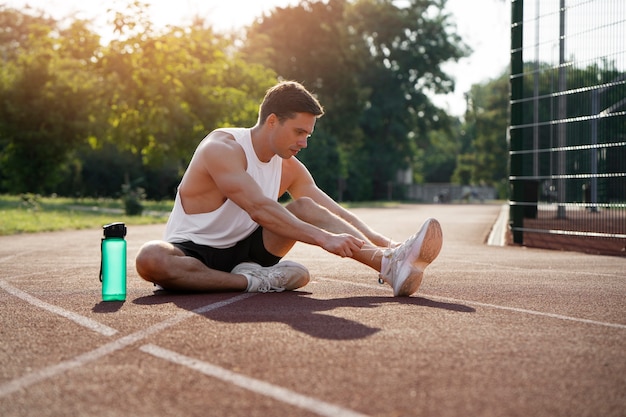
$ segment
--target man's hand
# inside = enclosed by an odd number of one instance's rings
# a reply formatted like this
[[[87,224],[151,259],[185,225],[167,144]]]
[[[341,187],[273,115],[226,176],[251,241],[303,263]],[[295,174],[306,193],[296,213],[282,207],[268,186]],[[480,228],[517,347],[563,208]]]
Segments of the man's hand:
[[[326,240],[322,243],[321,247],[325,250],[341,257],[351,257],[362,248],[365,242],[351,235],[343,233],[344,234],[329,234]]]

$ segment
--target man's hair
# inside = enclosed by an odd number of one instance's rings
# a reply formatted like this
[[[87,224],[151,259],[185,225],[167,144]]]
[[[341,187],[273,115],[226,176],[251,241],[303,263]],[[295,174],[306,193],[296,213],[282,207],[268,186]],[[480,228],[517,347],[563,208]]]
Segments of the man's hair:
[[[295,118],[297,113],[310,113],[320,118],[324,113],[323,108],[316,98],[299,83],[292,81],[284,81],[270,88],[267,92],[260,107],[259,116],[259,123],[264,124],[268,116],[272,113],[276,115],[281,125],[285,120]]]

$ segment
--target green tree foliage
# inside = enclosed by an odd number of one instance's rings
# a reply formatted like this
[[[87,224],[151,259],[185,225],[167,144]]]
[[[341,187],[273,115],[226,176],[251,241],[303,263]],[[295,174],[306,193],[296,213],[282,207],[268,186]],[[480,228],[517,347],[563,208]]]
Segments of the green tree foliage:
[[[0,191],[103,195],[119,193],[125,178],[145,178],[144,186],[151,197],[172,197],[172,181],[163,175],[179,178],[196,145],[209,131],[222,126],[255,124],[259,98],[277,80],[272,69],[244,62],[234,54],[231,39],[215,33],[199,19],[188,28],[172,27],[158,33],[146,17],[146,6],[139,2],[132,2],[125,11],[112,11],[117,37],[106,46],[101,45],[99,36],[90,30],[88,22],[74,21],[68,26],[40,14],[33,15],[2,7],[0,11],[0,57],[3,61],[0,72]]]
[[[500,187],[508,176],[508,149],[507,134],[508,120],[509,78],[507,72],[499,77],[484,84],[474,84],[467,95],[468,101],[463,139],[460,143],[461,149],[457,159],[457,164],[453,176],[454,181],[463,185],[480,184]]]
[[[347,174],[346,163],[349,146],[360,141],[361,135],[358,124],[366,93],[359,83],[357,75],[363,70],[365,62],[360,59],[361,52],[352,44],[348,27],[344,24],[347,2],[343,0],[332,0],[327,3],[317,2],[302,2],[299,6],[276,9],[268,16],[252,25],[248,30],[242,53],[248,62],[255,62],[274,69],[281,78],[300,81],[317,94],[325,108],[326,114],[321,122],[317,124],[315,133],[310,141],[311,151],[301,152],[299,156],[313,173],[319,186],[330,192],[337,190],[338,178],[345,178]]]
[[[552,149],[560,146],[575,147],[580,146],[584,149],[568,151],[562,169],[558,165],[558,159],[553,152],[540,152],[535,159],[530,153],[524,157],[524,169],[526,173],[534,173],[543,178],[542,190],[554,184],[548,178],[563,169],[570,175],[580,177],[567,179],[566,190],[568,201],[579,201],[583,199],[582,188],[589,188],[589,173],[601,174],[598,180],[599,197],[611,201],[622,201],[626,192],[623,179],[614,174],[623,172],[626,159],[626,147],[614,145],[622,142],[626,136],[626,120],[623,116],[626,105],[626,87],[624,71],[617,68],[616,63],[606,58],[583,67],[569,66],[565,68],[567,95],[558,94],[559,68],[546,63],[527,62],[525,70],[524,85],[524,97],[533,97],[536,80],[539,94],[536,100],[526,100],[522,108],[523,124],[534,124],[536,116],[538,123],[537,129],[525,129],[524,140],[524,149],[531,149],[535,146],[541,149]],[[565,126],[565,144],[559,144],[558,125],[552,122],[561,117],[569,121]],[[559,107],[564,104],[565,117],[559,115]],[[601,147],[598,151],[592,147],[584,148],[595,143]],[[593,159],[596,163],[592,169]]]
[[[468,106],[459,146],[459,152],[452,180],[461,184],[484,184],[494,186],[500,190],[500,197],[505,199],[508,188],[508,146],[507,138],[509,99],[509,75],[505,72],[500,77],[473,86],[468,94]],[[580,121],[568,125],[568,145],[589,145],[593,120],[598,120],[598,143],[609,142],[623,136],[625,122],[623,117],[619,117],[620,106],[624,106],[624,92],[623,73],[616,69],[613,63],[606,62],[599,64],[595,63],[585,68],[568,67],[566,75],[569,93],[566,98],[567,119]],[[555,125],[550,122],[556,119],[559,96],[557,92],[558,69],[549,64],[530,62],[526,64],[526,76],[524,80],[524,97],[534,97],[534,75],[537,74],[538,100],[526,100],[523,109],[523,124],[533,124],[537,115],[537,146],[541,149],[551,149],[557,146]],[[589,174],[589,152],[576,152],[567,158],[568,172],[578,174]],[[624,160],[623,152],[615,151],[600,159],[598,169],[608,172],[620,172],[619,162]],[[537,158],[538,174],[544,176],[553,175],[553,163],[550,152],[540,152]],[[594,92],[597,92],[597,112],[608,109],[612,110],[599,119],[589,118],[594,112],[592,106]],[[533,130],[527,129],[525,149],[531,149],[534,145]],[[614,199],[613,190],[620,190],[620,186],[609,179],[607,188],[610,197]],[[529,154],[525,161],[527,172],[532,172],[533,157]],[[573,198],[579,198],[580,187],[572,187]],[[607,85],[602,89],[590,89],[591,85]]]
[[[321,186],[332,194],[337,193],[337,176],[347,176],[347,198],[358,200],[386,198],[388,194],[388,184],[395,181],[398,171],[410,168],[419,172],[419,157],[430,144],[428,131],[441,129],[444,135],[451,120],[431,103],[425,92],[445,93],[453,90],[453,81],[440,69],[443,63],[463,57],[468,51],[452,30],[450,18],[444,11],[445,1],[413,0],[404,8],[389,0],[331,0],[327,2],[304,1],[299,6],[277,9],[249,29],[245,51],[249,60],[271,66],[282,78],[300,80],[316,92],[328,111],[311,141],[313,150],[302,154]],[[332,155],[338,156],[316,164],[315,160]],[[337,148],[326,150],[319,149],[321,144]],[[316,139],[322,136],[326,137],[317,144]]]
[[[449,183],[457,165],[457,156],[460,152],[461,145],[458,138],[463,136],[463,132],[459,121],[455,121],[448,129],[443,129],[433,130],[428,133],[429,144],[423,152],[423,157],[417,159],[423,161],[423,167],[417,172],[423,172],[425,182],[432,183]]]
[[[425,92],[450,92],[454,83],[441,69],[442,63],[462,57],[468,52],[454,31],[443,0],[413,0],[398,6],[391,0],[354,0],[303,1],[299,6],[276,9],[250,27],[244,40],[215,32],[199,18],[187,26],[156,30],[149,20],[145,3],[131,0],[126,9],[109,11],[116,37],[105,46],[88,22],[50,19],[43,14],[31,14],[0,7],[0,59],[0,191],[98,195],[119,195],[123,183],[130,182],[146,189],[149,198],[170,196],[197,143],[212,129],[224,126],[250,126],[255,123],[260,98],[278,78],[299,80],[316,92],[327,110],[311,141],[311,150],[301,154],[322,188],[332,194],[353,200],[386,198],[400,171],[412,170],[415,180],[443,180],[450,173],[456,127],[452,119],[432,104]]]
[[[97,81],[93,68],[93,60],[99,44],[99,37],[86,29],[86,22],[76,21],[67,29],[60,31],[55,21],[41,16],[24,15],[14,10],[2,8],[0,12],[0,51],[3,61],[0,71],[0,175],[7,190],[13,192],[50,192],[61,179],[61,167],[71,149],[89,134],[93,106],[91,98],[96,93]]]
[[[141,155],[145,165],[159,165],[172,158],[187,161],[199,140],[211,130],[221,126],[236,125],[250,125],[255,122],[258,109],[258,98],[276,81],[273,72],[257,65],[248,65],[228,52],[230,40],[218,34],[198,19],[190,28],[170,27],[164,34],[153,33],[150,22],[143,18],[141,8],[131,16],[123,18],[118,14],[116,28],[122,35],[122,39],[111,42],[102,60],[102,69],[107,78],[107,84],[116,86],[109,100],[111,104],[108,122],[111,127],[106,138],[122,148]]]

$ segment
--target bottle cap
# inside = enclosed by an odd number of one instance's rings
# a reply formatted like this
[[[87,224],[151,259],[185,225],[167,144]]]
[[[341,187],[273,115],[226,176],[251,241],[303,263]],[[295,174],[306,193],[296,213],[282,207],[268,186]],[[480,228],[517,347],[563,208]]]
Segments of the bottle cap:
[[[104,232],[104,238],[112,237],[116,237],[121,238],[125,237],[126,233],[127,233],[127,229],[124,223],[120,222],[117,222],[109,224],[103,226]]]

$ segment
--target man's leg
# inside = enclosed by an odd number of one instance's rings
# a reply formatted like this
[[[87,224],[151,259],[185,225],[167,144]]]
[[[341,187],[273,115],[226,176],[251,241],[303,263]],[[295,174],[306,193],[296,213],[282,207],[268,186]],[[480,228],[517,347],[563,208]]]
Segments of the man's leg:
[[[142,246],[136,258],[136,266],[138,274],[144,279],[159,285],[166,289],[173,290],[195,291],[204,292],[211,291],[246,290],[248,283],[245,277],[224,272],[218,270],[210,269],[197,259],[186,255],[172,244],[162,241],[150,241]]]
[[[304,198],[292,202],[286,207],[300,219],[332,233],[347,233],[359,238],[366,242],[360,251],[354,253],[352,258],[372,268],[380,273],[379,279],[388,283],[393,289],[395,296],[407,296],[413,294],[420,286],[425,268],[438,256],[443,241],[441,228],[436,219],[428,219],[419,231],[399,246],[391,248],[378,247],[367,240],[360,231],[342,219],[336,216],[310,199]],[[264,240],[269,251],[280,256],[284,255],[295,243],[264,230]]]
[[[371,243],[361,232],[341,218],[335,215],[309,198],[302,198],[289,203],[286,207],[289,211],[301,220],[318,227],[329,232],[339,234],[344,233],[352,235],[364,241],[365,243],[361,250],[353,254],[352,258],[380,272],[381,268],[381,262],[384,248],[381,248]],[[291,249],[295,242],[274,234],[265,229],[263,237],[265,245],[268,251],[278,256],[283,257]]]
[[[308,270],[303,266],[294,262],[280,262],[273,266],[265,267],[252,263],[240,264],[230,273],[209,268],[203,263],[194,257],[186,256],[180,249],[169,243],[162,241],[152,241],[143,245],[136,258],[136,267],[140,276],[144,279],[159,285],[167,290],[201,292],[234,291],[263,292],[272,292],[295,289],[306,285],[310,278]]]

